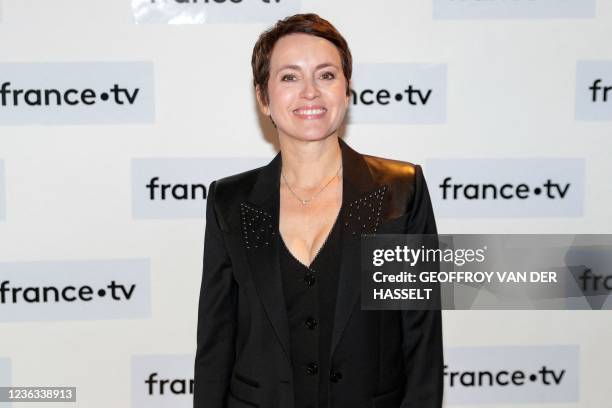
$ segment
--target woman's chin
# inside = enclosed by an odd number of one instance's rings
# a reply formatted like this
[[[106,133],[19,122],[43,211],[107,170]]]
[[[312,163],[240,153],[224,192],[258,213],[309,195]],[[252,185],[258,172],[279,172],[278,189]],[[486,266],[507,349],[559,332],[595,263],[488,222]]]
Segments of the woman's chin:
[[[300,131],[296,131],[289,134],[292,138],[297,139],[303,141],[318,141],[323,140],[335,133],[335,132],[331,131],[328,129],[309,129],[305,130],[303,129]]]

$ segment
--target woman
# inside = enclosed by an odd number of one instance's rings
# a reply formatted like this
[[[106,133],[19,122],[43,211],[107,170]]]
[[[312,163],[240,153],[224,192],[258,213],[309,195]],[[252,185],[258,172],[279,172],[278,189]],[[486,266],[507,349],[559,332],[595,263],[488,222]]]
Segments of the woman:
[[[362,311],[360,307],[360,234],[377,232],[396,233],[437,233],[427,188],[419,165],[358,154],[337,136],[350,102],[351,55],[345,40],[330,23],[312,13],[287,17],[262,34],[253,49],[252,64],[256,95],[261,112],[270,117],[278,132],[280,152],[267,166],[212,182],[207,200],[203,277],[199,307],[195,377],[194,408],[248,407],[420,407],[442,407],[442,341],[440,311]]]

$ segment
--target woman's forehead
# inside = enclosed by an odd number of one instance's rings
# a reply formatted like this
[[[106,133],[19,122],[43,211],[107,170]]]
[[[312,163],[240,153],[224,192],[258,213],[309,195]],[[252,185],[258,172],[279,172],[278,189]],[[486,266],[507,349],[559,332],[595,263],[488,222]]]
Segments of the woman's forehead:
[[[296,33],[281,37],[276,43],[273,49],[270,60],[271,66],[277,68],[284,65],[301,65],[313,63],[317,65],[324,63],[329,63],[333,65],[340,65],[340,55],[335,45],[326,39],[312,35],[300,33]]]

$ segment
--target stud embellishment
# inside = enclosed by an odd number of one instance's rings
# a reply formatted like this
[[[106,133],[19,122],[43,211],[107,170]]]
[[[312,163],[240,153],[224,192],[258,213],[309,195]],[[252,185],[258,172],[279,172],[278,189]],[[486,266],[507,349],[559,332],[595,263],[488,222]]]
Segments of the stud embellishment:
[[[241,233],[244,244],[247,249],[254,249],[270,245],[272,237],[275,235],[273,225],[272,215],[267,212],[267,211],[246,203],[240,203],[241,221]]]
[[[381,220],[381,215],[383,211],[383,204],[385,195],[388,189],[387,185],[383,185],[375,190],[367,193],[361,197],[356,199],[348,204],[348,210],[344,218],[344,224],[348,232],[353,236],[360,236],[360,234],[367,234],[376,232]]]

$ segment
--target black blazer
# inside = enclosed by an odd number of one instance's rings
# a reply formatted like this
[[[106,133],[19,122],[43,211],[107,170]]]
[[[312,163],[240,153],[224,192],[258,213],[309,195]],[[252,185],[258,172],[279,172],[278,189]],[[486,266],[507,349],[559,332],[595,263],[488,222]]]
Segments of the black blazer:
[[[279,190],[281,159],[280,152],[267,166],[215,181],[210,186],[207,200],[203,274],[199,305],[194,384],[194,408],[295,408],[289,345],[289,331],[280,271],[277,239],[279,220]],[[363,311],[360,306],[360,233],[437,233],[426,184],[419,165],[359,154],[340,139],[343,164],[343,208],[351,207],[342,221],[341,264],[330,359],[331,372],[319,375],[330,375],[329,407],[422,408],[441,408],[443,393],[443,360],[441,311]]]

